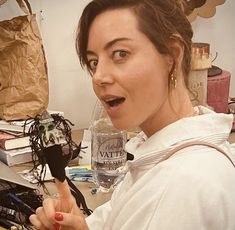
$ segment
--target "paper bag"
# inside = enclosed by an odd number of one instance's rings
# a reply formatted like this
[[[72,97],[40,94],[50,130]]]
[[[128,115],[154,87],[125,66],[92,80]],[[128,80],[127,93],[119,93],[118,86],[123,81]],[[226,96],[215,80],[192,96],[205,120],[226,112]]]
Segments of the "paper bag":
[[[48,79],[46,61],[42,44],[42,41],[38,27],[35,14],[32,14],[31,8],[27,0],[16,0],[21,9],[26,13],[26,15],[13,18],[10,20],[0,21],[0,118],[6,120],[15,120],[26,119],[30,117],[34,117],[46,109],[48,105]]]

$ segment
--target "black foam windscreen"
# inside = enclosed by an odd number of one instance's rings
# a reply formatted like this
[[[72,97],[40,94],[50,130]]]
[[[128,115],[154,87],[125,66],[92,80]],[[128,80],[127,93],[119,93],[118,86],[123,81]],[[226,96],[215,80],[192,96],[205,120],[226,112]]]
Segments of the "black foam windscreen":
[[[63,156],[62,147],[61,145],[55,145],[47,147],[43,150],[46,161],[50,169],[50,171],[53,177],[57,178],[58,180],[62,182],[65,180],[66,176],[65,172],[66,162]]]

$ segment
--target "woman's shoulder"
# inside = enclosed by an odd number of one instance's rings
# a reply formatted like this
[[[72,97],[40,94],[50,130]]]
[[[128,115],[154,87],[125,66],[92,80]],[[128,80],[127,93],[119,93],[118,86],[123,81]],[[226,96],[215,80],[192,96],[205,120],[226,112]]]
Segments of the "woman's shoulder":
[[[196,148],[192,148],[178,153],[173,157],[162,163],[169,168],[173,168],[169,181],[171,180],[171,183],[177,183],[179,182],[186,185],[197,186],[211,186],[211,190],[214,187],[221,186],[224,188],[228,188],[235,189],[235,168],[228,158],[223,154],[217,150],[212,148],[202,148],[198,147]]]

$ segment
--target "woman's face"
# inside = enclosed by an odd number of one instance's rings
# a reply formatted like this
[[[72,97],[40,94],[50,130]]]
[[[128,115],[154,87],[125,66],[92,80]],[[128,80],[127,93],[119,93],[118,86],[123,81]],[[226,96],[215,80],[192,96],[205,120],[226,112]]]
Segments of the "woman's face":
[[[122,129],[134,128],[139,126],[144,131],[148,133],[149,129],[158,129],[158,125],[162,123],[162,119],[167,119],[166,113],[168,108],[168,77],[172,64],[172,58],[168,55],[164,55],[159,53],[151,42],[143,33],[139,31],[137,20],[133,12],[128,9],[116,9],[107,11],[97,16],[91,25],[89,33],[87,53],[87,56],[92,74],[93,89],[107,111],[115,127]]]

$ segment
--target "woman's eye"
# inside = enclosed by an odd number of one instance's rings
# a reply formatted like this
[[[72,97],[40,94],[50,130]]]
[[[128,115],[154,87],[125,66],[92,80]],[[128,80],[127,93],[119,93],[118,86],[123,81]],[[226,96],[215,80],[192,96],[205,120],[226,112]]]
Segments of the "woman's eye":
[[[125,51],[115,51],[113,55],[114,59],[118,59],[117,60],[125,58],[127,56],[127,52]]]
[[[98,64],[98,61],[96,60],[90,60],[89,63],[89,69],[92,71],[94,71],[96,68]]]

